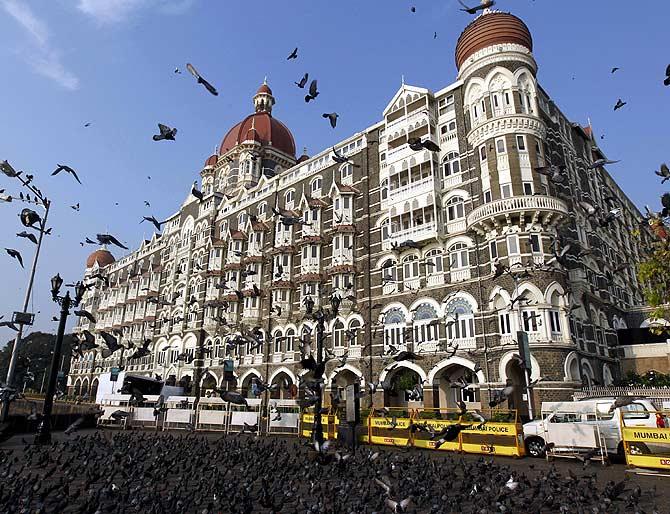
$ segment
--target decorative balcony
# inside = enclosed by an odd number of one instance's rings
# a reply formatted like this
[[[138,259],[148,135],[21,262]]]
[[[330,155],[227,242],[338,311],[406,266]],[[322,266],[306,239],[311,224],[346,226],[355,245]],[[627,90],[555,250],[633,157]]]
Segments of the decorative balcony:
[[[450,272],[450,282],[453,283],[460,282],[471,279],[471,272],[470,268],[464,268],[466,269],[452,270]]]
[[[567,215],[568,211],[567,205],[561,200],[552,196],[537,195],[533,196],[521,196],[503,199],[481,205],[470,213],[467,218],[467,225],[482,234],[506,224],[511,223],[511,217],[532,217],[528,222],[535,223],[539,221],[544,225],[554,224]]]
[[[443,285],[445,282],[445,278],[444,273],[440,272],[438,273],[434,273],[427,276],[426,283],[428,287],[433,287]]]
[[[447,222],[447,234],[454,234],[464,232],[466,231],[466,219],[458,219],[460,220],[451,221]]]
[[[431,222],[415,226],[401,231],[397,231],[391,234],[391,236],[382,243],[383,250],[388,250],[392,248],[392,243],[398,244],[408,240],[419,241],[436,237],[437,235],[437,225],[433,220]]]
[[[335,266],[350,264],[353,264],[353,250],[345,248],[334,252],[332,258],[332,265]]]
[[[435,187],[434,184],[434,176],[430,176],[420,180],[404,185],[396,189],[390,189],[388,195],[387,204],[393,204],[401,201],[405,201],[409,198],[422,194],[434,192]]]
[[[303,274],[320,273],[321,269],[320,270],[320,265],[321,261],[317,258],[310,258],[312,257],[306,259],[302,259],[300,267],[300,273]]]

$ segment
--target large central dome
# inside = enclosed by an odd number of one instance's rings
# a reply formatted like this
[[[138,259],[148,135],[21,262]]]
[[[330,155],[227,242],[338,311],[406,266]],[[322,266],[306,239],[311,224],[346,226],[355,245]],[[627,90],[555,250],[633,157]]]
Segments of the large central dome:
[[[223,155],[237,145],[245,141],[256,141],[265,146],[270,146],[294,158],[296,152],[295,141],[289,129],[280,121],[273,117],[271,113],[274,100],[271,89],[265,82],[260,87],[254,97],[255,113],[248,116],[242,121],[233,126],[224,137],[219,149],[219,154]]]

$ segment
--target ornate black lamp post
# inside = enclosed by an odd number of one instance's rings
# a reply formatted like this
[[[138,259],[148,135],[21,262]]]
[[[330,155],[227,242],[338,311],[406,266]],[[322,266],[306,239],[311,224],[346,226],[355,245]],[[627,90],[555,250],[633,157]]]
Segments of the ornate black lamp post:
[[[77,282],[74,287],[75,299],[71,298],[68,290],[63,297],[59,295],[64,280],[58,274],[51,279],[51,292],[53,301],[60,305],[61,307],[57,337],[53,352],[43,410],[43,417],[35,439],[35,444],[49,444],[51,441],[51,416],[55,391],[57,382],[59,364],[61,356],[63,339],[68,315],[71,307],[77,307],[81,302],[86,288],[82,282]]]

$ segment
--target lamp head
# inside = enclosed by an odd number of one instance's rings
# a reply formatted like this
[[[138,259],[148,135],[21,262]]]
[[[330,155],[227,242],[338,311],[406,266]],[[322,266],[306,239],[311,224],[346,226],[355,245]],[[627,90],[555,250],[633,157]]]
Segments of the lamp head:
[[[56,300],[60,291],[60,289],[63,283],[63,279],[61,278],[59,274],[55,275],[57,276],[52,277],[51,282],[51,287],[52,299]]]

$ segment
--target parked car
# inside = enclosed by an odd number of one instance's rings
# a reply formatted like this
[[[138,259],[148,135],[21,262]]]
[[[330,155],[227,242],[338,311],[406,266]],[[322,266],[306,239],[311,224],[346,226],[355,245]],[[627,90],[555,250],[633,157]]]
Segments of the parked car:
[[[533,457],[544,457],[547,443],[555,442],[546,440],[548,432],[548,424],[555,423],[596,424],[604,441],[608,454],[614,454],[622,460],[624,456],[620,421],[622,414],[624,426],[636,426],[657,427],[656,406],[648,399],[637,399],[629,405],[609,411],[616,398],[604,398],[590,399],[571,402],[551,402],[543,403],[542,410],[543,415],[542,419],[532,421],[523,425],[524,440],[527,454]],[[556,445],[555,449],[561,450],[560,446]]]

